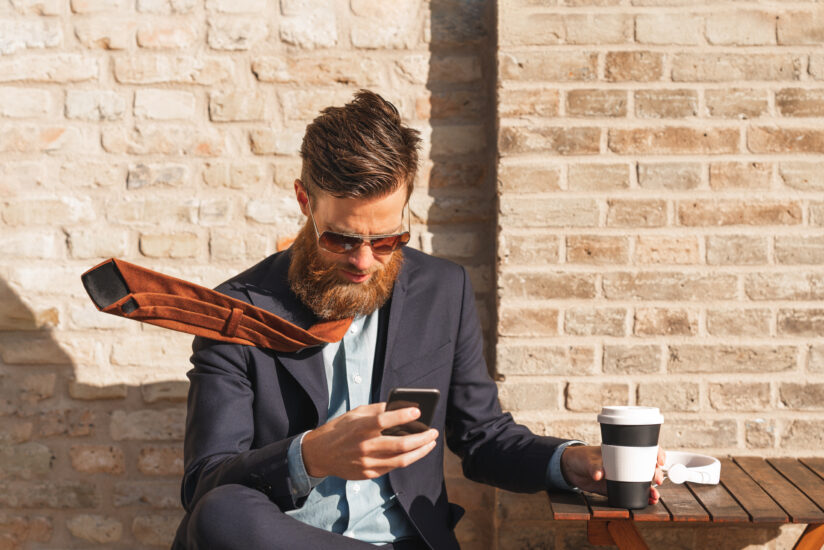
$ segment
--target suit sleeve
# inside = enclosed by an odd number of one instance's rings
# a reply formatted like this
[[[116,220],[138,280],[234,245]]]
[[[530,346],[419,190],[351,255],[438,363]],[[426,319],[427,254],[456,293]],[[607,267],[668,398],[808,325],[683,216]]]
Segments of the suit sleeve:
[[[557,447],[566,440],[535,435],[526,427],[515,422],[510,414],[502,412],[498,399],[497,387],[489,375],[483,355],[483,342],[472,288],[466,270],[462,269],[460,313],[446,421],[446,436],[448,447],[461,458],[463,471],[467,478],[515,492],[535,492],[547,489],[546,478],[550,459]]]
[[[242,484],[262,491],[284,511],[293,509],[301,504],[302,500],[293,495],[288,466],[288,451],[294,436],[256,449],[251,449],[254,433],[253,407],[254,395],[247,373],[249,347],[196,337],[193,342],[192,369],[187,373],[190,380],[184,448],[185,469],[181,490],[181,497],[184,508],[190,512],[199,498],[213,488],[225,484]]]

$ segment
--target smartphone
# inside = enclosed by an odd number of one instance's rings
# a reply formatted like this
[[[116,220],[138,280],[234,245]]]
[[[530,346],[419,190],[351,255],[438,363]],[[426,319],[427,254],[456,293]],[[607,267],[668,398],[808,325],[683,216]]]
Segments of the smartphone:
[[[430,427],[440,394],[439,389],[413,388],[394,388],[390,392],[387,402],[386,411],[394,410],[411,407],[418,407],[422,414],[414,421],[401,425],[388,428],[381,432],[385,435],[407,435],[426,431]]]

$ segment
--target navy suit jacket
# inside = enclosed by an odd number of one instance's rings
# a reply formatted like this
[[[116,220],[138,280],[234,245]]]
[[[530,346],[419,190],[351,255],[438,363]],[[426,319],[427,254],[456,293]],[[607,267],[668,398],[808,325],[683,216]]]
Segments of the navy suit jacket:
[[[470,479],[517,492],[535,492],[545,489],[545,476],[551,455],[563,439],[536,436],[500,409],[496,385],[490,377],[482,354],[483,343],[472,289],[465,268],[406,247],[403,266],[389,302],[381,311],[383,330],[379,331],[372,396],[384,402],[393,387],[439,388],[441,394],[432,425],[441,432],[435,449],[416,463],[389,473],[390,481],[400,503],[423,538],[435,550],[459,548],[452,530],[464,511],[448,502],[443,476],[444,443],[462,459],[463,472]],[[196,337],[194,341],[184,449],[185,471],[181,489],[183,506],[190,513],[198,499],[218,485],[236,483],[259,489],[284,512],[302,505],[302,499],[292,499],[286,452],[295,436],[326,422],[328,396],[321,347],[286,353]],[[317,320],[290,290],[287,280],[290,250],[273,255],[215,289],[268,310],[306,328]],[[184,527],[178,531],[175,547],[186,547]]]

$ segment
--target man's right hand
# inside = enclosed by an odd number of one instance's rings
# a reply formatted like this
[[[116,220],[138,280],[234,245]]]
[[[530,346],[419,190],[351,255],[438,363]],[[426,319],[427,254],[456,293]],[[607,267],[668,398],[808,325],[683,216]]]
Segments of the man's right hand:
[[[302,454],[305,469],[310,476],[317,477],[334,476],[349,480],[370,479],[379,477],[396,468],[408,466],[426,455],[436,446],[438,434],[437,429],[430,429],[424,432],[402,436],[388,436],[380,434],[382,430],[407,423],[420,417],[420,410],[414,407],[385,412],[386,403],[376,403],[358,407],[307,433],[302,441]]]

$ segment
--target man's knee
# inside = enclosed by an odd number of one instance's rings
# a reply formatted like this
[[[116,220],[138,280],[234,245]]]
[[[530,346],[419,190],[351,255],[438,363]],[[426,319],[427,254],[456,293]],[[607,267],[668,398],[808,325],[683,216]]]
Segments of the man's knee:
[[[191,513],[187,528],[188,539],[195,543],[196,548],[231,548],[242,539],[247,525],[255,525],[259,513],[270,514],[278,509],[264,494],[254,489],[238,484],[220,485],[209,491],[199,499]]]

